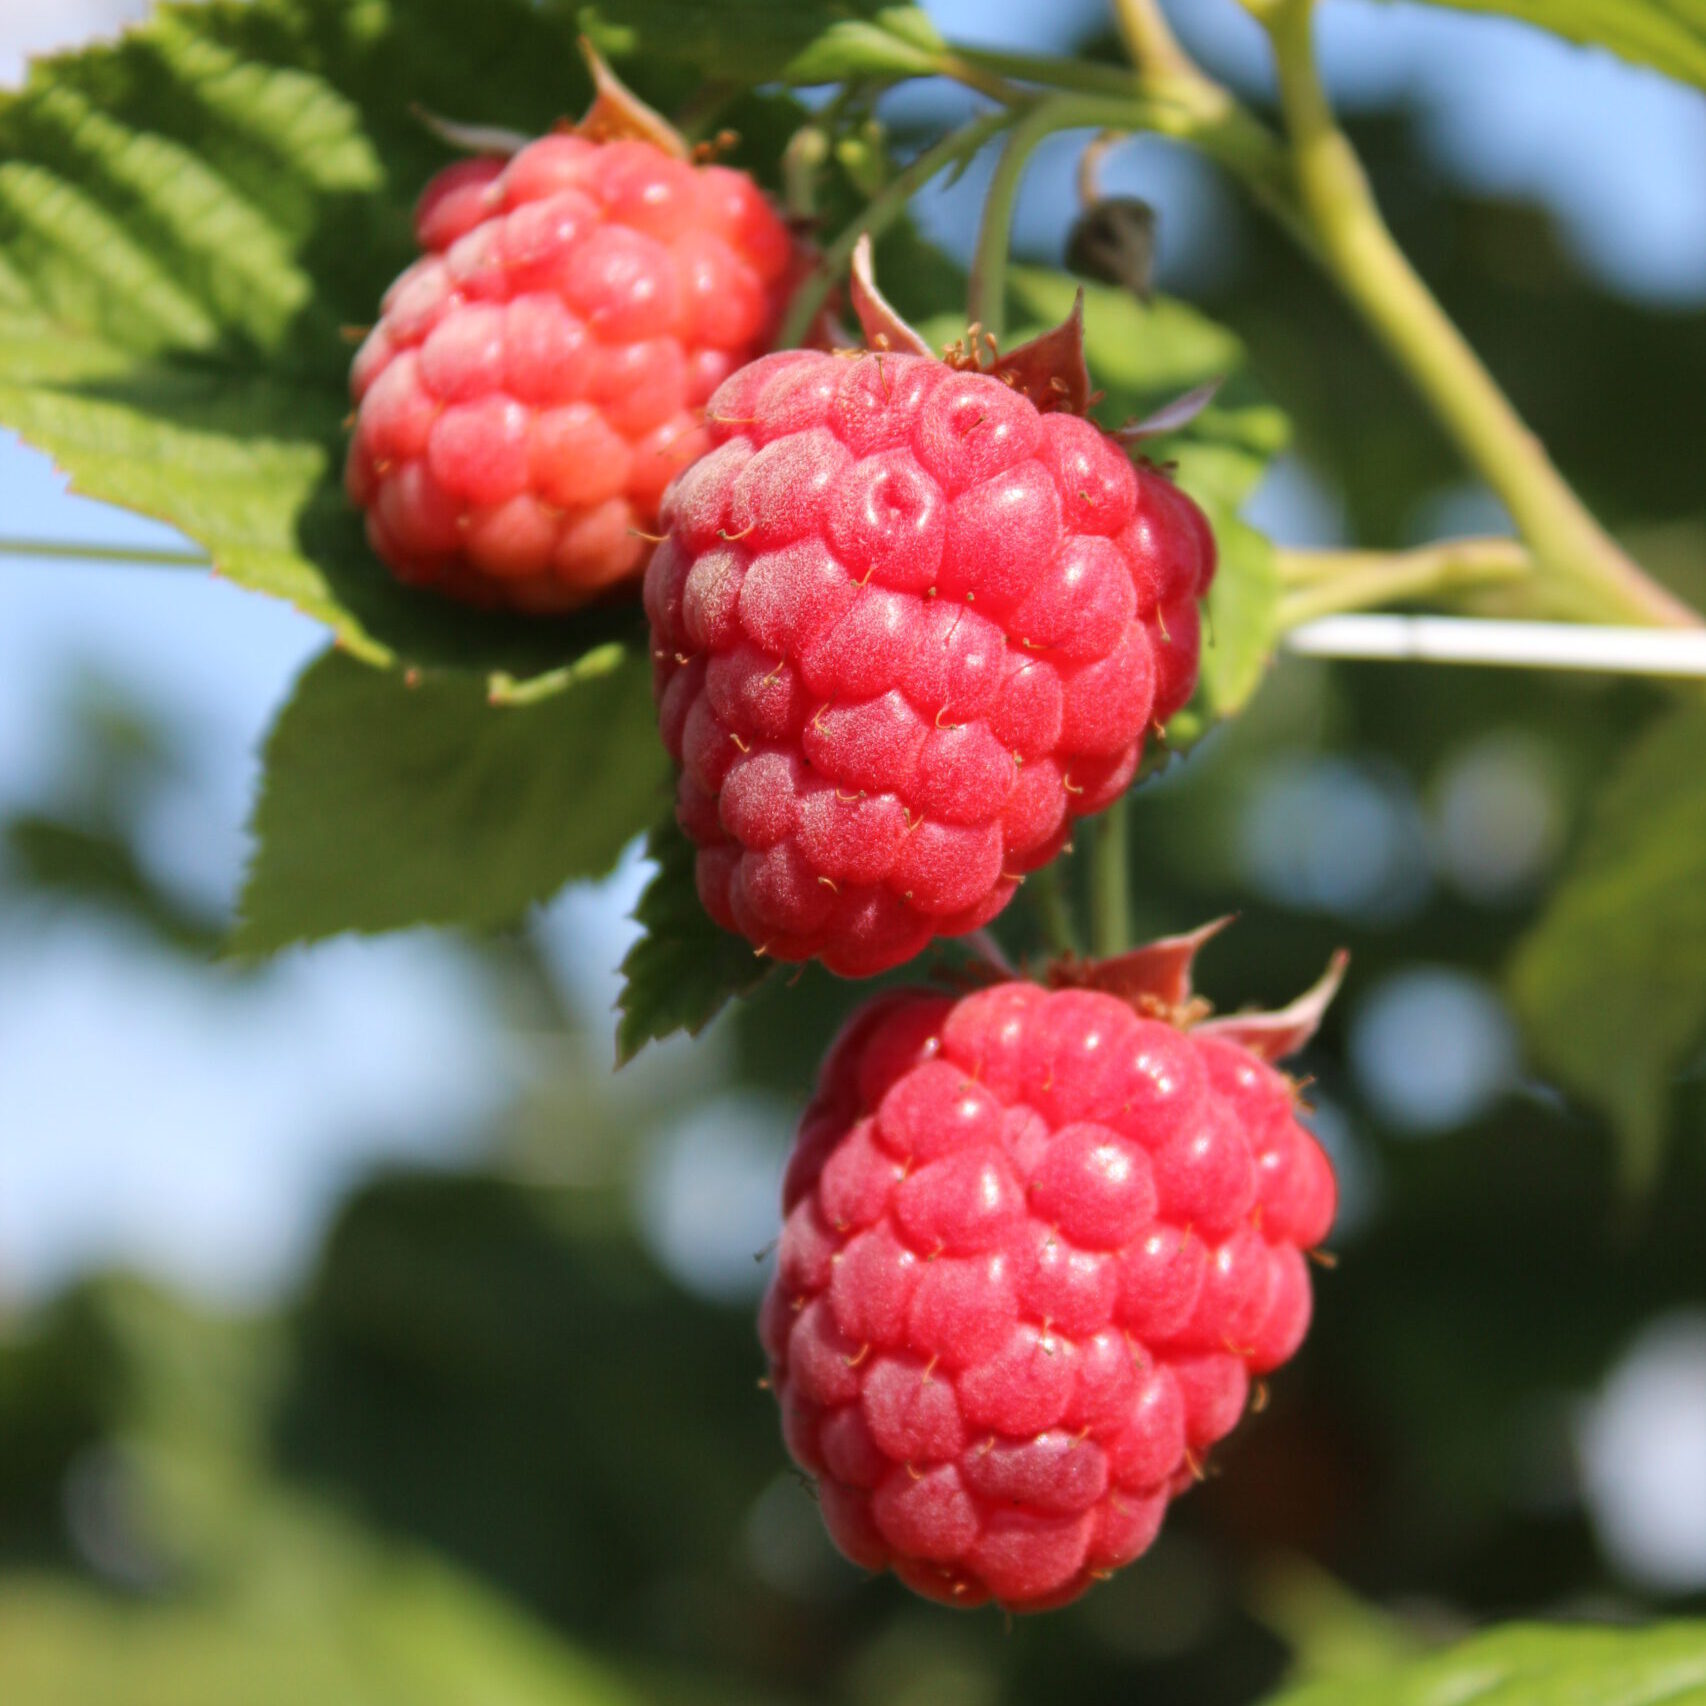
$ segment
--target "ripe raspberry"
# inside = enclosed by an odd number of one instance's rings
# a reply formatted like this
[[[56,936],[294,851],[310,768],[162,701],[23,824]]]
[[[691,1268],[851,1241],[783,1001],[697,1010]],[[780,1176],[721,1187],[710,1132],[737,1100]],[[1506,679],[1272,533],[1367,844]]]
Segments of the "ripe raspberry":
[[[612,125],[609,74],[604,81],[594,134],[550,134],[505,158],[470,158],[447,169],[428,186],[415,215],[423,255],[386,292],[381,318],[355,358],[351,385],[358,407],[345,476],[349,494],[367,513],[368,540],[404,583],[434,586],[471,603],[556,612],[583,604],[640,567],[666,484],[708,446],[701,408],[723,380],[768,345],[790,284],[793,249],[787,230],[751,179],[739,171],[678,158],[660,120]]]
[[[1201,936],[1162,944],[1110,966],[1127,998],[1100,990],[1006,982],[956,1000],[917,989],[878,996],[853,1018],[828,1057],[784,1179],[785,1231],[759,1325],[791,1455],[817,1481],[826,1525],[845,1555],[946,1603],[1037,1610],[1061,1604],[1149,1547],[1171,1497],[1191,1483],[1207,1450],[1239,1421],[1251,1379],[1286,1362],[1304,1338],[1312,1306],[1305,1252],[1328,1232],[1336,1189],[1325,1155],[1297,1119],[1295,1087],[1267,1062],[1305,1041],[1337,982],[1337,970],[1287,1013],[1193,1023],[1184,968]]]
[[[698,890],[710,915],[778,960],[818,958],[842,976],[871,975],[911,958],[934,936],[974,931],[1002,909],[1022,877],[1056,855],[1076,818],[1104,808],[1131,783],[1145,736],[1189,699],[1197,674],[1200,599],[1215,569],[1214,537],[1193,501],[1086,419],[1053,406],[1088,394],[1018,353],[984,373],[914,353],[789,351],[756,360],[720,388],[706,412],[713,450],[676,482],[663,507],[666,534],[645,577],[663,741],[681,768],[677,817],[698,848]]]

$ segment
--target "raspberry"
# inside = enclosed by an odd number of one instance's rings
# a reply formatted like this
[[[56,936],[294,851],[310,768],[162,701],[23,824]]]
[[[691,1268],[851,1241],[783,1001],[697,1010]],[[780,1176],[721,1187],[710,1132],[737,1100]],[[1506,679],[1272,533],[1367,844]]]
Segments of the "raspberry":
[[[677,817],[698,848],[698,892],[714,919],[778,960],[818,959],[842,976],[872,975],[912,957],[934,936],[971,932],[1000,912],[1021,879],[1060,851],[1076,818],[1104,808],[1131,783],[1146,735],[1190,698],[1199,655],[1198,603],[1216,567],[1213,535],[1191,499],[1082,416],[1054,408],[1063,383],[1020,352],[982,373],[916,353],[771,354],[738,371],[712,398],[706,416],[712,450],[672,487],[646,583],[663,741],[681,768]]]
[[[847,1557],[871,1569],[890,1568],[921,1594],[965,1607],[993,1599],[1017,1611],[1059,1606],[1149,1547],[1171,1498],[1199,1475],[1205,1453],[1237,1424],[1252,1380],[1286,1362],[1304,1338],[1312,1306],[1305,1252],[1325,1237],[1335,1210],[1335,1180],[1320,1147],[1298,1120],[1296,1087],[1268,1062],[1306,1040],[1337,983],[1338,967],[1284,1014],[1201,1021],[1186,980],[1199,935],[1161,944],[1088,974],[1110,989],[1006,982],[957,999],[917,990],[879,995],[852,1019],[826,1060],[784,1180],[785,1225],[759,1324],[790,1453],[817,1482],[828,1530]]]
[[[430,183],[417,208],[416,233],[425,254],[394,282],[351,371],[357,411],[346,471],[347,491],[366,512],[369,542],[400,579],[477,604],[556,612],[583,604],[640,569],[665,486],[709,445],[701,409],[718,385],[768,344],[794,273],[790,234],[751,179],[737,170],[680,159],[665,127],[595,67],[602,93],[583,134],[553,133],[504,158],[480,157],[453,165]]]

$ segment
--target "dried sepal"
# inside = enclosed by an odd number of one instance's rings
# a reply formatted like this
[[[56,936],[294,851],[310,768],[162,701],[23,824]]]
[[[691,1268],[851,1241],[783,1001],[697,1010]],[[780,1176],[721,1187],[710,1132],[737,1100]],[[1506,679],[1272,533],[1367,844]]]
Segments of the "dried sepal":
[[[1081,416],[1086,414],[1094,398],[1085,355],[1083,319],[1084,291],[1078,289],[1070,313],[1061,324],[1003,355],[997,355],[987,371],[1027,397],[1042,412],[1066,412]]]
[[[1194,1004],[1192,965],[1203,945],[1233,922],[1228,914],[1186,934],[1162,938],[1124,954],[1100,961],[1072,958],[1063,959],[1050,967],[1048,980],[1051,986],[1091,988],[1112,994],[1143,1012],[1171,1015],[1185,1015]]]
[[[1310,1041],[1343,980],[1349,957],[1345,950],[1335,951],[1317,984],[1277,1012],[1247,1011],[1212,1018],[1210,1005],[1193,991],[1192,966],[1202,947],[1233,921],[1229,914],[1188,933],[1157,940],[1123,954],[1099,961],[1068,955],[1050,965],[1045,978],[1050,988],[1085,988],[1114,995],[1145,1017],[1161,1018],[1181,1028],[1231,1041],[1272,1063],[1298,1051]]]
[[[690,160],[693,150],[679,131],[623,84],[586,36],[580,37],[579,47],[594,82],[595,98],[580,122],[573,127],[573,134],[601,143],[622,140],[643,140],[677,159]]]
[[[1236,1044],[1273,1063],[1301,1050],[1313,1038],[1327,1009],[1342,983],[1349,957],[1343,948],[1333,954],[1321,978],[1308,991],[1284,1008],[1271,1012],[1251,1011],[1205,1020],[1194,1028],[1199,1034],[1213,1035]]]
[[[1140,421],[1127,424],[1113,431],[1110,435],[1122,444],[1130,445],[1178,431],[1188,425],[1211,403],[1225,381],[1218,377],[1193,388],[1170,401]]]
[[[418,103],[411,103],[410,112],[430,133],[453,149],[464,154],[507,159],[517,153],[533,139],[527,135],[500,127],[469,124],[445,118]]]
[[[869,348],[874,351],[930,356],[934,353],[922,337],[887,300],[875,281],[873,247],[869,234],[862,234],[855,245],[850,272],[850,301]]]

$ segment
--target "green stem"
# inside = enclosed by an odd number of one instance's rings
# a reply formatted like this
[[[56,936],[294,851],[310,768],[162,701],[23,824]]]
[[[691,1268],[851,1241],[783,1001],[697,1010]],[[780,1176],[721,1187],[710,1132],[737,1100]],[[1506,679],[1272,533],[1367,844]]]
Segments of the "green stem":
[[[1156,0],[1112,0],[1115,21],[1132,62],[1145,71],[1156,75],[1193,78],[1200,75],[1180,46]]]
[[[1322,551],[1276,552],[1276,566],[1284,592],[1279,604],[1279,627],[1284,631],[1322,615],[1377,608],[1398,600],[1442,597],[1463,588],[1534,580],[1535,564],[1532,555],[1519,541],[1501,538],[1474,538],[1448,541],[1404,552]]]
[[[1278,69],[1281,103],[1290,138],[1295,183],[1312,235],[1328,271],[1403,367],[1479,473],[1500,497],[1554,584],[1556,604],[1579,619],[1673,626],[1699,625],[1700,616],[1642,572],[1593,519],[1405,258],[1380,216],[1361,163],[1333,117],[1313,58],[1313,0],[1244,0],[1270,34]]]
[[[1081,949],[1066,900],[1062,880],[1062,861],[1056,860],[1026,878],[1025,890],[1050,949],[1058,956],[1077,955]]]
[[[940,73],[977,88],[985,87],[986,74],[1050,88],[1122,98],[1131,96],[1134,85],[1131,73],[1123,68],[1086,61],[1061,59],[956,45],[952,53],[937,64]]]
[[[1077,97],[1058,97],[1041,102],[1014,124],[996,165],[983,206],[977,242],[968,280],[967,315],[969,324],[978,326],[997,343],[1005,333],[1006,272],[1010,251],[1012,222],[1025,167],[1036,146],[1049,134],[1063,127],[1057,118],[1061,109],[1075,106]]]
[[[1147,131],[1192,144],[1239,176],[1277,219],[1302,237],[1284,150],[1274,132],[1236,101],[1229,91],[1202,75],[1180,55],[1184,69],[1152,74],[1092,63],[957,47],[937,64],[939,72],[987,92],[986,71],[1062,93],[1075,93],[1106,104],[1069,124],[1126,132]]]
[[[1122,793],[1093,823],[1094,840],[1090,852],[1091,916],[1091,944],[1094,957],[1105,958],[1125,952],[1131,945],[1131,921],[1129,867],[1129,827],[1130,793]]]
[[[1012,122],[1012,113],[1004,108],[984,115],[953,132],[909,163],[869,202],[860,218],[841,232],[824,251],[817,268],[795,294],[776,340],[777,349],[798,345],[836,283],[844,276],[860,235],[878,236],[902,215],[913,195],[945,168],[970,155]]]
[[[1022,178],[1032,152],[1051,133],[1071,129],[1126,132],[1137,129],[1165,130],[1177,115],[1147,98],[1129,93],[1122,97],[1066,93],[1043,97],[1013,123],[1008,139],[999,158],[986,195],[968,289],[968,318],[999,341],[1005,330],[1005,280],[1014,211]]]
[[[11,557],[131,564],[141,566],[209,569],[212,563],[205,553],[182,550],[129,547],[99,543],[82,543],[14,538],[0,538],[0,558]]]

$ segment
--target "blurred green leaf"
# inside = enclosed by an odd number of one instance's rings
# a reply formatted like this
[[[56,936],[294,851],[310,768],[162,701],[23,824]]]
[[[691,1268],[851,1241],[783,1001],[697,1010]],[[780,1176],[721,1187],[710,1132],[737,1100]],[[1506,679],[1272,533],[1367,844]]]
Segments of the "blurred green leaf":
[[[417,1556],[379,1548],[336,1520],[314,1521],[298,1511],[270,1530],[257,1527],[249,1537],[257,1553],[239,1578],[213,1592],[151,1603],[113,1599],[49,1576],[12,1575],[0,1587],[0,1697],[23,1706],[235,1706],[394,1706],[616,1706],[637,1698],[612,1677],[459,1575]]]
[[[1274,653],[1280,589],[1271,541],[1207,496],[1202,502],[1216,535],[1220,564],[1204,608],[1198,687],[1192,701],[1170,721],[1166,735],[1166,751],[1177,752],[1188,747],[1218,721],[1241,710],[1259,686]]]
[[[1480,1700],[1504,1706],[1697,1706],[1706,1701],[1706,1623],[1679,1623],[1642,1630],[1516,1625],[1496,1629],[1442,1653],[1371,1674],[1310,1684],[1275,1695],[1270,1706],[1463,1706]]]
[[[128,839],[113,830],[90,828],[40,813],[17,817],[5,826],[5,845],[24,883],[40,896],[100,907],[137,920],[171,946],[195,953],[211,952],[217,945],[221,928],[214,918],[203,916],[162,890],[143,867]]]
[[[164,6],[122,39],[37,65],[25,90],[0,97],[0,421],[54,456],[80,491],[166,520],[206,547],[219,574],[294,603],[366,660],[475,665],[530,676],[636,625],[631,615],[556,622],[481,616],[400,588],[370,551],[340,482],[351,346],[343,328],[370,323],[384,288],[412,257],[411,202],[446,153],[410,109],[418,106],[544,130],[586,87],[570,33],[521,0],[492,0],[473,30],[463,0],[226,0],[208,5]]]
[[[647,847],[658,868],[642,896],[635,916],[646,931],[623,961],[624,988],[618,1004],[621,1015],[617,1035],[619,1063],[628,1063],[646,1043],[683,1031],[696,1036],[733,996],[749,993],[775,969],[774,964],[756,955],[745,939],[725,931],[710,919],[699,899],[694,877],[695,849],[671,818],[654,829]]]
[[[1706,742],[1706,712],[1689,707],[1653,725],[1625,757],[1614,781],[1599,796],[1581,846],[1541,919],[1520,946],[1509,971],[1510,991],[1544,1068],[1613,1115],[1622,1139],[1626,1178],[1637,1187],[1651,1181],[1661,1159],[1672,1073],[1706,1025],[1706,772],[1700,761]]]
[[[1291,1554],[1263,1566],[1251,1581],[1250,1598],[1254,1615],[1285,1642],[1292,1654],[1293,1675],[1299,1678],[1345,1678],[1387,1672],[1420,1656],[1420,1642],[1404,1625],[1365,1599],[1307,1557]]]
[[[1603,47],[1636,64],[1649,66],[1670,76],[1706,87],[1706,7],[1697,0],[1434,0],[1458,9],[1516,17],[1584,45]]]
[[[596,0],[593,5],[557,0],[558,10],[572,10],[582,28],[609,56],[688,60],[702,74],[747,84],[776,80],[803,85],[866,77],[907,77],[931,74],[942,41],[922,8],[885,0]]]
[[[241,902],[234,948],[251,955],[345,931],[377,932],[430,922],[492,927],[508,924],[570,879],[607,873],[623,847],[654,820],[669,768],[659,745],[646,670],[632,655],[615,650],[594,656],[563,688],[529,705],[493,706],[478,678],[461,675],[422,678],[416,686],[328,651],[304,673],[267,742],[264,777],[253,825],[257,846]]]

